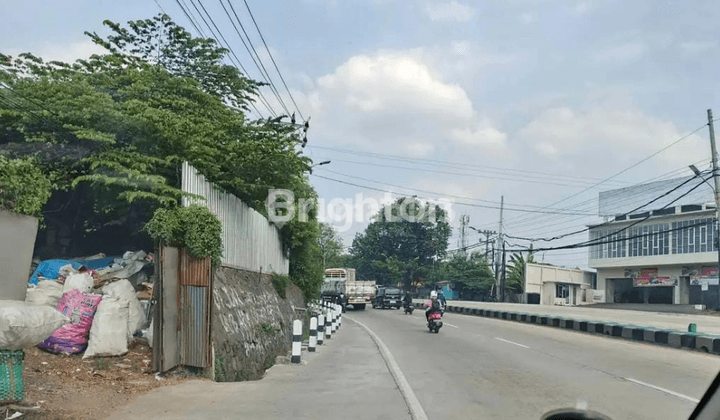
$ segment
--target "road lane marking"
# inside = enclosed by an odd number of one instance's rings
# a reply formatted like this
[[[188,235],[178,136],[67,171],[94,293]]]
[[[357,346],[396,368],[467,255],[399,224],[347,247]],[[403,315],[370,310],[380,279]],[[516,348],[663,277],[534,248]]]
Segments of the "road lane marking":
[[[626,377],[622,379],[644,386],[681,398],[694,403],[699,403],[699,399],[694,398],[677,392],[673,391],[660,387],[644,382],[640,381],[636,379]]]
[[[459,328],[459,327],[449,323],[445,322],[443,322],[443,325],[445,325],[455,328]]]
[[[423,408],[409,383],[391,353],[389,349],[381,339],[363,323],[352,318],[346,316],[346,318],[354,322],[366,331],[371,337],[377,346],[396,384],[408,407],[413,420],[429,420]]]
[[[520,347],[529,349],[531,347],[521,344],[498,337],[494,337],[494,339],[507,343],[515,345]]]

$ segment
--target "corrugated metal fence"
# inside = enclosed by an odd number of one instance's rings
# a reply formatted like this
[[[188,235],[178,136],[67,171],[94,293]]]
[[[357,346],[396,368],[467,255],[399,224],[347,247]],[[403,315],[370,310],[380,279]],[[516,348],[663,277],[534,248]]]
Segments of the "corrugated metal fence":
[[[289,262],[282,252],[282,246],[279,230],[266,219],[263,215],[251,208],[235,196],[225,193],[206,180],[204,176],[188,163],[184,162],[182,168],[182,187],[183,191],[204,197],[206,201],[183,198],[184,207],[194,202],[205,206],[216,215],[222,224],[224,249],[222,261],[223,265],[259,272],[274,272],[280,274],[288,274]]]

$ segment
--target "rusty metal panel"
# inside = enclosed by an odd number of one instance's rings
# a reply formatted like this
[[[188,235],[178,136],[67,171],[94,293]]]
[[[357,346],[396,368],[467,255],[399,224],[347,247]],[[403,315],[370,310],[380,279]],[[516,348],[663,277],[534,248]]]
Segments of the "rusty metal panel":
[[[183,197],[182,202],[183,206],[194,204],[206,206],[220,221],[222,226],[223,252],[222,263],[226,265],[253,271],[275,272],[281,274],[287,274],[289,269],[289,260],[285,257],[278,228],[269,222],[263,215],[251,208],[236,197],[221,190],[208,181],[192,166],[188,162],[184,162],[182,168],[182,187],[183,191],[203,197],[204,199],[191,198]]]
[[[210,337],[209,318],[210,309],[209,304],[209,295],[210,287],[185,286],[181,286],[181,325],[180,340],[181,358],[180,363],[183,365],[204,368],[208,366]]]
[[[212,267],[211,259],[209,256],[205,258],[195,258],[189,255],[187,251],[183,249],[180,254],[180,261],[179,284],[182,286],[197,286],[208,287],[210,283],[210,279]]]

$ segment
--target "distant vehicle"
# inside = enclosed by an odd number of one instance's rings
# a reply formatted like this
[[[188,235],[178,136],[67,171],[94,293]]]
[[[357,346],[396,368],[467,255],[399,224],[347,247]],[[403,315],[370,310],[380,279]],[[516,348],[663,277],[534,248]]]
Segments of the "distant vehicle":
[[[367,304],[371,304],[375,295],[376,281],[357,281],[355,277],[355,269],[351,268],[331,268],[325,270],[325,279],[321,291],[321,296],[324,301],[333,302],[342,305],[344,311],[347,305],[352,305],[354,309],[364,310]]]
[[[384,309],[389,307],[398,309],[402,306],[401,295],[401,290],[397,288],[378,287],[373,305],[373,308],[380,308]]]

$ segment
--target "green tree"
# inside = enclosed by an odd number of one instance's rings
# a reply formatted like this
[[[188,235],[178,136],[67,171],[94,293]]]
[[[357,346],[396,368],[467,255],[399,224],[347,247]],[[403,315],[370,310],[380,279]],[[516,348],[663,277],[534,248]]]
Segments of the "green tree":
[[[380,284],[393,284],[399,281],[408,284],[420,280],[426,276],[434,261],[445,256],[451,231],[446,213],[441,207],[427,203],[423,204],[414,198],[399,198],[395,202],[380,209],[363,233],[358,233],[354,239],[350,252],[355,262],[359,277],[366,279],[374,279]]]
[[[324,223],[320,223],[320,232],[317,241],[319,247],[322,253],[322,260],[324,268],[343,267],[335,264],[340,263],[344,247],[334,228],[330,224]]]
[[[524,257],[522,253],[515,253],[511,255],[506,274],[506,290],[516,293],[522,293],[523,291],[525,279],[526,263],[535,263],[534,255],[531,249],[528,253],[527,258]]]
[[[455,253],[447,260],[437,264],[430,278],[433,283],[437,283],[443,281],[448,281],[453,282],[457,290],[462,294],[486,293],[489,292],[494,282],[493,274],[485,257],[480,252],[475,252],[467,256],[460,253]]]
[[[104,38],[94,33],[87,33],[94,42],[106,48],[106,53],[73,63],[47,62],[30,54],[22,54],[15,58],[0,54],[0,80],[6,88],[0,88],[0,152],[12,160],[33,156],[45,176],[52,181],[55,192],[51,199],[63,212],[65,219],[76,220],[72,228],[80,227],[99,236],[111,225],[121,225],[124,234],[140,232],[157,208],[176,208],[181,197],[179,165],[187,160],[209,180],[266,215],[265,200],[270,188],[293,190],[297,199],[316,199],[316,194],[306,176],[310,169],[311,160],[298,151],[301,140],[295,128],[275,119],[248,120],[246,110],[253,104],[259,84],[222,62],[228,52],[209,39],[194,38],[165,14],[151,19],[132,21],[125,26],[105,20],[112,34]],[[311,294],[322,282],[322,267],[315,267],[322,256],[315,243],[319,230],[315,213],[311,212],[308,223],[290,222],[281,229],[284,248],[291,261],[289,276]]]

